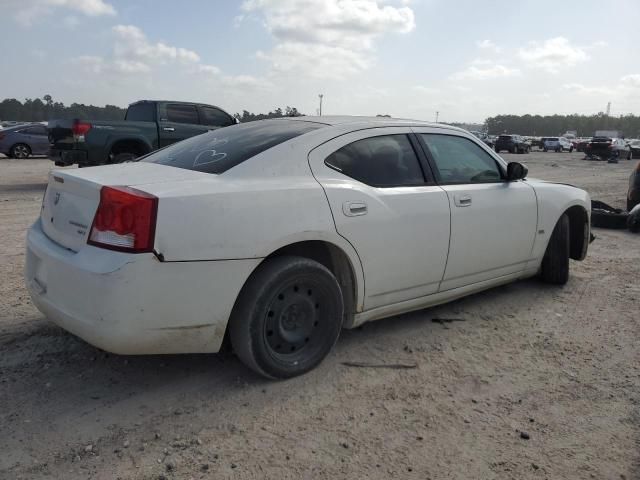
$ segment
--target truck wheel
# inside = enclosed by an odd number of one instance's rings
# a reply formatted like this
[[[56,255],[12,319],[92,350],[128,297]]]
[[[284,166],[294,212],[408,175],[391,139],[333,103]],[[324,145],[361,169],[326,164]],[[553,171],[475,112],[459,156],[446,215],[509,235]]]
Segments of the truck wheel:
[[[545,147],[544,149],[543,147],[543,151],[546,152],[549,150]]]
[[[569,219],[567,215],[563,214],[558,221],[554,229],[542,261],[540,277],[544,282],[553,284],[562,285],[567,283],[569,276],[569,266],[570,242]]]
[[[633,153],[630,149],[627,160],[632,160],[633,158]]]
[[[135,161],[135,160],[138,156],[137,154],[128,152],[123,152],[117,154],[112,157],[111,163],[126,163]]]
[[[334,275],[320,263],[303,257],[285,256],[266,260],[246,283],[236,301],[229,323],[231,343],[236,354],[247,367],[266,377],[276,379],[288,378],[303,374],[317,366],[328,354],[337,340],[341,329],[344,309],[342,292]]]
[[[31,150],[28,145],[20,143],[11,147],[10,154],[11,158],[21,159],[25,159],[29,157],[31,153]]]

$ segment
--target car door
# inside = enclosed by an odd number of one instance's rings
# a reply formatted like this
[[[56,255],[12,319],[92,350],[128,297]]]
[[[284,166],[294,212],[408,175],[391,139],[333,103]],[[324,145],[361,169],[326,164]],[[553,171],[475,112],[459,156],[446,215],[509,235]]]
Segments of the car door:
[[[333,214],[337,232],[352,244],[360,257],[365,277],[365,295],[364,306],[366,310],[417,298],[437,292],[445,269],[449,239],[450,208],[446,192],[435,184],[423,154],[414,139],[410,138],[410,129],[394,127],[361,130],[343,135],[325,143],[310,152],[309,161],[314,175],[324,189]],[[420,162],[419,155],[423,156],[424,163]]]
[[[516,273],[522,271],[530,258],[537,228],[537,202],[534,189],[524,181],[505,181],[506,172],[492,153],[464,134],[442,134],[435,130],[415,129],[431,164],[438,182],[447,193],[451,208],[451,236],[448,260],[441,288],[444,291]]]
[[[28,144],[33,155],[40,155],[47,154],[49,149],[49,141],[46,127],[42,125],[35,125],[25,129],[20,132],[24,137],[24,143]]]
[[[201,125],[196,105],[191,104],[173,103],[160,103],[158,107],[159,133],[159,142],[160,146],[166,146],[171,144],[200,134],[210,130],[207,126]]]

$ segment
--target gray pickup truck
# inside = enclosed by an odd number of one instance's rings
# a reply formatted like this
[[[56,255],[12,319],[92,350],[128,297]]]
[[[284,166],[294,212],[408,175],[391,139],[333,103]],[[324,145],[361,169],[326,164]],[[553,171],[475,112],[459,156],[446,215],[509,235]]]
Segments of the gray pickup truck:
[[[218,107],[204,104],[172,101],[156,101],[142,100],[128,106],[124,121],[97,121],[73,119],[53,120],[48,122],[48,131],[50,144],[49,157],[58,166],[77,164],[81,167],[126,162],[171,144],[205,132],[237,123],[236,119]]]

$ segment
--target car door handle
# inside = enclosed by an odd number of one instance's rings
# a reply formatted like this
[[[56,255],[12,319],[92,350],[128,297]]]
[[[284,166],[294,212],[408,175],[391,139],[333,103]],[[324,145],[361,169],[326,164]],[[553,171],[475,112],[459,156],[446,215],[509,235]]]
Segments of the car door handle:
[[[175,130],[175,128],[173,127],[163,127],[163,131],[172,132],[176,131]]]
[[[470,206],[472,203],[472,197],[469,195],[454,195],[454,202],[457,207],[463,207]]]
[[[343,213],[347,216],[359,216],[367,214],[367,207],[366,203],[360,202],[343,202]]]

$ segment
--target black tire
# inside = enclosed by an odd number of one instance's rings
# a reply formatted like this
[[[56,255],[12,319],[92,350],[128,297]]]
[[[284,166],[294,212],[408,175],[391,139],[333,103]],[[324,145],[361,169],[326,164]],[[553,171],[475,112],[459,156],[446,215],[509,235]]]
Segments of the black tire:
[[[21,143],[12,146],[10,150],[10,157],[17,159],[24,159],[28,158],[31,154],[31,150],[28,145]]]
[[[268,378],[283,379],[303,374],[317,366],[328,354],[337,340],[341,329],[344,309],[341,289],[334,275],[325,267],[316,261],[301,257],[284,256],[266,260],[252,275],[243,288],[237,300],[229,322],[231,343],[236,354],[247,367]]]
[[[627,158],[627,160],[632,160],[633,158],[633,152],[631,151],[630,150]]]
[[[116,154],[112,157],[111,162],[115,164],[119,163],[123,163],[134,162],[139,156],[138,154],[131,152],[122,152],[117,154]]]
[[[574,146],[570,147],[569,152],[570,153],[572,153],[574,149],[573,147]]]
[[[500,149],[497,147],[495,147],[495,151],[496,153],[500,153]]]
[[[545,147],[544,149],[543,147],[543,151],[546,152],[549,150]]]
[[[591,213],[591,224],[593,227],[613,229],[623,229],[627,228],[627,223],[628,213],[620,209],[617,209],[603,202],[595,200],[592,200],[591,205],[592,210]]]
[[[559,285],[563,285],[567,283],[569,276],[570,235],[569,223],[569,219],[567,215],[563,214],[558,221],[554,229],[550,239],[542,262],[540,275],[542,280],[547,283]]]

